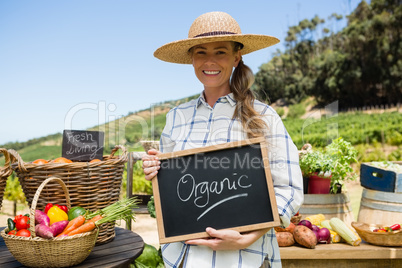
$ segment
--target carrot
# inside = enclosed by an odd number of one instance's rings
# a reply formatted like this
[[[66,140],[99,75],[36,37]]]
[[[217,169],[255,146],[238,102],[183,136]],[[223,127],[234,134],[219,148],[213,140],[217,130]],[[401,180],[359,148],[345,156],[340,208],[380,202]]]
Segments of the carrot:
[[[101,215],[97,215],[87,221],[88,222],[95,222],[103,218],[102,217]]]
[[[128,199],[125,198],[114,203],[100,210],[93,213],[88,214],[84,217],[89,220],[77,228],[69,232],[67,235],[70,236],[91,231],[98,226],[108,222],[113,222],[119,219],[123,219],[127,221],[131,220],[135,220],[134,214],[132,211],[132,209],[137,207],[137,202],[136,198],[132,198]]]
[[[66,234],[69,236],[71,236],[77,234],[88,232],[92,231],[96,227],[95,222],[101,219],[102,219],[102,217],[101,215],[97,215],[89,220],[85,223],[78,227],[79,228],[74,229],[68,233]]]
[[[73,236],[74,235],[83,233],[92,231],[96,227],[95,222],[91,221],[88,221],[79,227],[73,230],[66,235],[71,236]]]
[[[85,217],[81,215],[79,215],[79,216],[70,221],[66,227],[63,231],[63,232],[56,236],[57,237],[63,236],[63,235],[67,234],[73,230],[84,224],[85,220]]]

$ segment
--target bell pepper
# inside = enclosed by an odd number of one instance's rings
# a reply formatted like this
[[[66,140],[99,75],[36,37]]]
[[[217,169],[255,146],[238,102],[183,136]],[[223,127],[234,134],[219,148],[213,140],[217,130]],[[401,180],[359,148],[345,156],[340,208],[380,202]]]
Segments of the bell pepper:
[[[391,225],[390,227],[393,231],[400,230],[401,229],[401,225],[399,224],[393,224],[395,225]]]
[[[63,211],[63,210],[56,206],[54,206],[50,208],[47,213],[48,216],[50,221],[50,225],[51,225],[56,222],[67,220],[68,220],[68,216],[66,212]]]
[[[45,208],[44,212],[47,214],[47,213],[52,206],[53,208],[53,204],[52,203],[48,203]]]
[[[61,205],[55,204],[55,206],[59,207],[61,209],[66,213],[68,213],[68,209],[67,206],[63,205]]]
[[[66,213],[68,213],[68,209],[67,206],[56,204],[53,205],[52,203],[48,203],[45,208],[44,212],[47,214],[47,213],[51,207],[56,206],[63,210]]]

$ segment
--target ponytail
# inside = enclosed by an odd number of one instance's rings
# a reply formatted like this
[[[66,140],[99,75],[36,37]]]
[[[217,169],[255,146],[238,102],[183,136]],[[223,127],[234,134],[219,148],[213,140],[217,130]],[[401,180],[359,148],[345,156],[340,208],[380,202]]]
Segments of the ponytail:
[[[230,89],[234,95],[234,97],[237,102],[233,117],[234,118],[238,118],[240,120],[244,130],[247,134],[247,138],[252,138],[264,136],[266,131],[267,127],[266,123],[261,119],[261,115],[254,109],[254,103],[255,97],[252,91],[251,92],[251,87],[254,82],[254,76],[252,70],[248,66],[243,63],[241,58],[238,65],[233,72],[230,85]],[[235,42],[234,48],[234,52],[238,51],[243,45]]]

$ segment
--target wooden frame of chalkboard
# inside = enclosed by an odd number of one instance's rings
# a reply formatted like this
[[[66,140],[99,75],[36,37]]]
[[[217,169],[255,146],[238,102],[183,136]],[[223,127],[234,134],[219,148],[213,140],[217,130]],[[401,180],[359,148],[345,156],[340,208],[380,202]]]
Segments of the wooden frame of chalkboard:
[[[265,138],[256,138],[246,140],[161,154],[157,156],[161,162],[161,167],[157,176],[152,182],[159,239],[161,244],[208,237],[205,227],[212,227],[216,229],[231,229],[244,232],[280,226],[280,220],[276,202],[272,178],[269,166],[267,143]]]

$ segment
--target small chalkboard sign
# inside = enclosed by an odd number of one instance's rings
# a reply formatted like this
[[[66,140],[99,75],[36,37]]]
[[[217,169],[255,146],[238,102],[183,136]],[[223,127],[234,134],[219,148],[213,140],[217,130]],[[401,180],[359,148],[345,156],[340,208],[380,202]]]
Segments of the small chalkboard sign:
[[[212,227],[216,229],[231,229],[243,232],[279,226],[280,222],[271,175],[269,167],[267,144],[264,138],[258,138],[237,142],[233,142],[211,146],[162,154],[158,156],[161,162],[161,167],[153,183],[153,191],[160,244],[198,238],[209,237],[205,231],[206,227]]]
[[[93,131],[73,130],[64,130],[63,133],[62,152],[62,156],[71,160],[76,161],[90,161],[94,159],[103,159],[104,137],[104,132]]]

